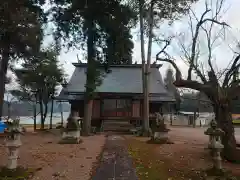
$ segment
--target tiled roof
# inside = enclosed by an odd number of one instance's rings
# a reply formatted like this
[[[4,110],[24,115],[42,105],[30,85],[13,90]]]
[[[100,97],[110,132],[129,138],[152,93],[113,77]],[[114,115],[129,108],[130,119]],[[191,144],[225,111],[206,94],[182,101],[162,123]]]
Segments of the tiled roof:
[[[97,92],[112,93],[133,93],[138,94],[142,93],[142,73],[141,66],[111,66],[109,71],[112,71],[104,76],[102,83],[96,90]],[[82,93],[85,91],[86,73],[86,66],[79,66],[75,65],[76,67],[74,72],[69,82],[65,88],[64,87],[59,96],[63,96],[66,92],[71,93]],[[169,95],[165,88],[161,75],[157,67],[151,67],[150,72],[149,83],[150,89],[149,89],[151,94],[161,94],[168,99]]]

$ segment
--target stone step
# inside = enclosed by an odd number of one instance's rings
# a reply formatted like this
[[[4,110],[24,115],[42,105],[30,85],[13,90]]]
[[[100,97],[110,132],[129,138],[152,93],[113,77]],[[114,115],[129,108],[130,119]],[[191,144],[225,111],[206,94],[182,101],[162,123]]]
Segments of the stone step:
[[[106,131],[116,131],[120,132],[122,131],[126,132],[124,131],[128,131],[134,126],[130,124],[129,121],[115,120],[105,120],[103,123],[103,130]]]
[[[129,121],[127,120],[105,120],[102,122],[106,123],[110,123],[110,124],[114,123],[121,124],[129,124]]]

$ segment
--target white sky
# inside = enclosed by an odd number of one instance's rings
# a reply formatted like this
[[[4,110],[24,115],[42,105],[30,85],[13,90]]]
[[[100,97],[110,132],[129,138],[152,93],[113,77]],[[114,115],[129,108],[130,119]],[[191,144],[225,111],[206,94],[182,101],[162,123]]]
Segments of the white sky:
[[[240,13],[239,9],[240,5],[240,0],[225,0],[223,18],[223,20],[229,24],[231,28],[226,31],[227,36],[228,37],[224,40],[219,41],[218,45],[215,51],[216,64],[218,68],[222,68],[226,67],[228,63],[232,58],[233,54],[229,47],[229,44],[233,44],[238,38],[240,41],[240,22],[238,18],[240,17]],[[182,17],[179,21],[175,22],[171,27],[164,25],[162,25],[160,29],[156,30],[167,37],[169,35],[175,35],[181,32],[185,32],[186,36],[192,36],[188,33],[190,33],[188,23],[188,17]],[[62,50],[59,58],[60,62],[63,66],[68,77],[70,78],[74,70],[73,62],[77,62],[77,53],[81,59],[81,51],[75,50]],[[177,58],[177,64],[183,72],[183,74],[186,73],[187,67],[183,61],[179,58],[180,52],[180,48],[175,43],[182,38],[177,38],[173,40],[172,46],[167,49],[169,53]],[[141,61],[140,46],[140,42],[138,37],[135,34],[134,37],[133,62],[137,61],[139,64]],[[205,5],[204,7],[205,0],[199,0],[198,3],[192,6],[193,11],[196,12],[197,16],[201,16],[201,14],[205,9]],[[155,56],[160,49],[159,45],[153,44],[152,53],[152,58],[154,62]],[[164,64],[160,70],[163,76],[165,75],[165,71],[169,66],[168,64]],[[50,38],[45,38],[45,45],[51,42]],[[138,26],[134,32],[139,30]],[[212,0],[213,3],[217,0]],[[202,60],[205,58],[202,56]],[[203,46],[204,48],[204,41]]]
[[[227,37],[224,42],[223,39],[218,46],[215,51],[216,63],[219,68],[223,68],[226,67],[226,62],[232,59],[233,55],[228,46],[229,44],[238,39],[240,40],[240,22],[238,18],[240,17],[240,13],[239,9],[240,5],[240,0],[226,0],[223,10],[228,10],[223,13],[223,17],[224,21],[228,23],[231,27],[227,32]],[[60,61],[64,66],[66,72],[70,77],[74,70],[73,62],[77,62],[77,54],[80,54],[80,51],[74,50],[67,51],[63,50],[60,56]],[[163,25],[161,30],[157,30],[162,33],[167,34],[175,34],[181,32],[189,33],[188,21],[188,17],[183,17],[171,27],[168,27]],[[134,39],[133,62],[137,61],[137,62],[141,63],[140,44],[139,40],[135,35]],[[205,7],[204,4],[205,0],[199,0],[198,4],[193,5],[192,9],[196,12],[197,15],[201,15],[201,12],[203,12]],[[170,52],[177,57],[179,56],[179,51],[176,49],[180,49],[175,45],[170,48]],[[160,47],[154,43],[152,50],[152,55],[153,61],[157,52],[158,52]],[[177,60],[177,63],[184,73],[186,71],[186,67],[185,63],[181,60]],[[165,64],[160,70],[164,76],[166,69],[169,65]],[[137,31],[138,29],[140,27],[137,27]],[[216,0],[212,0],[213,2]]]

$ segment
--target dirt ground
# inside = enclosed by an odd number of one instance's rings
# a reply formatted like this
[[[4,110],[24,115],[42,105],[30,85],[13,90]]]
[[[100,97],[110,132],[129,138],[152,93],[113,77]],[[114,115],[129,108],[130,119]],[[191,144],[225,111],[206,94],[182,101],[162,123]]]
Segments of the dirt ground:
[[[207,169],[211,167],[211,162],[208,149],[207,150],[208,137],[203,134],[204,130],[200,128],[192,129],[194,128],[176,127],[171,129],[170,133],[170,138],[175,144],[155,145],[145,143],[150,138],[135,137],[131,136],[127,136],[128,142],[130,149],[130,153],[135,160],[135,165],[138,171],[139,164],[142,164],[144,170],[143,172],[139,171],[138,174],[140,176],[140,180],[150,179],[152,180],[159,179],[163,180],[167,179],[188,179],[193,177],[192,174],[194,174],[194,176],[203,169]],[[232,171],[235,176],[240,176],[240,165],[232,164],[227,162],[223,162],[223,167],[228,170]],[[146,166],[147,164],[151,164],[151,167]],[[143,174],[147,174],[147,176],[143,176]],[[159,169],[155,172],[154,169]],[[159,175],[152,175],[156,173]],[[144,160],[144,155],[146,157]]]
[[[40,132],[36,133],[30,132],[22,136],[22,140],[23,144],[20,149],[20,154],[19,165],[25,167],[31,168],[35,168],[39,169],[31,180],[49,180],[53,179],[62,180],[89,180],[92,168],[97,161],[97,157],[101,152],[105,142],[105,135],[98,135],[87,137],[83,137],[83,143],[76,145],[71,144],[67,145],[57,144],[61,137],[59,132],[52,133]],[[0,156],[1,158],[0,165],[6,165],[7,158],[6,149],[3,145],[3,138],[0,138]]]
[[[169,127],[173,130],[169,133],[175,136],[176,134],[179,138],[184,139],[190,139],[197,142],[198,141],[200,141],[202,143],[208,142],[208,136],[204,135],[204,132],[207,128],[206,127],[202,128],[182,127]],[[235,128],[235,136],[237,141],[240,142],[240,128],[238,127],[239,128]]]

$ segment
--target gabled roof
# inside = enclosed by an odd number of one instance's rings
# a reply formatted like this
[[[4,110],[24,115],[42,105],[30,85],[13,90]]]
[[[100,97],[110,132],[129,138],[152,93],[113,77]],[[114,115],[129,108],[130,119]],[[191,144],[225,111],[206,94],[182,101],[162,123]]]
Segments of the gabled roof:
[[[140,64],[133,64],[129,65],[116,65],[110,66],[110,73],[107,74],[106,73],[101,85],[97,87],[96,91],[101,93],[128,93],[139,94],[143,93],[142,88],[142,69]],[[76,94],[85,92],[86,72],[87,67],[86,64],[74,64],[76,68],[69,82],[65,88],[64,87],[60,95],[66,94]],[[163,82],[162,77],[159,71],[159,67],[162,65],[152,65],[150,69],[149,85],[150,87],[150,94],[160,94],[163,96],[169,97],[167,90],[166,90]],[[102,69],[103,73],[105,71]]]

